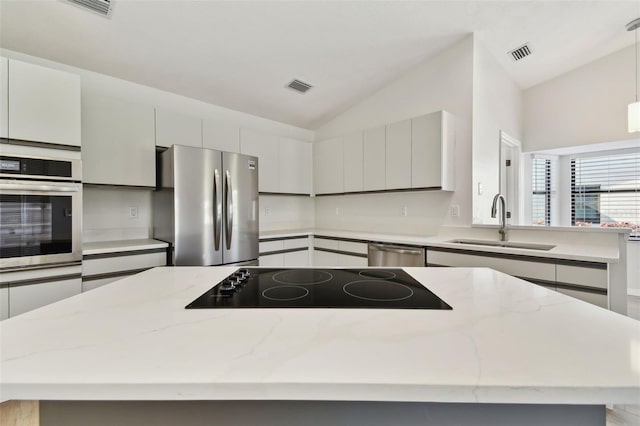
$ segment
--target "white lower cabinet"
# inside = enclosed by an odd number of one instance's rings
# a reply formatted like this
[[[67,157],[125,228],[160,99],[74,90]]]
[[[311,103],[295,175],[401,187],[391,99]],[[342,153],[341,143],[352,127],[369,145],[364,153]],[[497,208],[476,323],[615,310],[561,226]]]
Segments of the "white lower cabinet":
[[[3,320],[9,317],[9,291],[8,286],[0,287],[0,320]]]
[[[338,264],[337,266],[348,267],[368,267],[368,260],[366,257],[346,255],[340,253],[337,260]]]
[[[61,300],[81,293],[81,266],[79,264],[52,268],[7,272],[0,275],[0,319],[11,317]]]
[[[500,257],[478,254],[479,255],[427,248],[427,266],[481,267],[488,267],[532,282],[601,307],[608,308],[608,272],[606,264],[583,262],[576,262],[568,265],[566,261],[544,258],[538,261],[534,258],[524,260],[508,257]]]
[[[280,267],[284,266],[284,254],[278,253],[279,254],[265,255],[261,255],[259,258],[259,266],[276,267]]]
[[[82,281],[78,276],[78,278],[34,284],[17,285],[9,287],[9,316],[11,317],[61,300],[81,293]]]
[[[608,308],[608,298],[606,294],[601,294],[571,289],[562,288],[558,287],[555,291],[593,304],[604,308]]]
[[[313,254],[313,266],[320,267],[332,267],[337,266],[338,262],[338,254],[333,252],[322,251],[320,250],[314,249]]]
[[[167,262],[166,248],[156,248],[155,249],[124,251],[94,255],[85,255],[83,259],[82,282],[82,291],[85,292],[119,280],[151,268],[159,266],[166,266]]]
[[[279,267],[294,267],[309,266],[309,240],[307,236],[299,238],[277,240],[261,241],[259,245],[260,258],[259,259],[260,266]]]

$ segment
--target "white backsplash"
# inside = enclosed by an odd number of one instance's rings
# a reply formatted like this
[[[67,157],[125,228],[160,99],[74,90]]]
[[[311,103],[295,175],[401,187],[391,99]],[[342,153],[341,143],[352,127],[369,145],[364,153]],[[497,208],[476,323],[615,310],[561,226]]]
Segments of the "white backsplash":
[[[315,212],[315,227],[319,229],[332,229],[365,232],[418,235],[435,235],[447,217],[450,208],[452,193],[440,191],[426,191],[424,192],[408,192],[327,196],[316,197]]]
[[[314,228],[314,216],[314,199],[308,196],[272,195],[261,195],[259,199],[260,217],[260,232],[269,231]]]
[[[152,190],[140,189],[101,187],[91,187],[85,185],[83,189],[83,242],[107,241],[150,238],[152,234]],[[137,209],[137,217],[130,217],[130,211],[132,207]]]

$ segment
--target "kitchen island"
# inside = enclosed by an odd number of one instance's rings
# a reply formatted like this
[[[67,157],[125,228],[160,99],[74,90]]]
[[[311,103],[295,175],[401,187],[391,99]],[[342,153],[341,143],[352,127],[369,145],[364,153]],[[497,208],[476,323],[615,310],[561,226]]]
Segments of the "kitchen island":
[[[236,269],[227,267],[160,267],[1,322],[0,400],[40,401],[42,424],[182,424],[488,424],[605,425],[605,404],[640,404],[640,325],[637,321],[486,268],[404,268],[408,273],[454,308],[450,310],[393,309],[184,309],[184,307]]]

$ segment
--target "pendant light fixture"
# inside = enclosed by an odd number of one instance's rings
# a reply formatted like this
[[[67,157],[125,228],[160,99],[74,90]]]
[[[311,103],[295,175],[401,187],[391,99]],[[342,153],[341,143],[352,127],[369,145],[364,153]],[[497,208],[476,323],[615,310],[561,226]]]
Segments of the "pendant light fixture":
[[[628,133],[640,132],[640,103],[638,100],[638,37],[637,30],[640,26],[640,17],[626,24],[627,31],[635,31],[635,83],[636,81],[635,92],[636,97],[635,102],[628,105]]]

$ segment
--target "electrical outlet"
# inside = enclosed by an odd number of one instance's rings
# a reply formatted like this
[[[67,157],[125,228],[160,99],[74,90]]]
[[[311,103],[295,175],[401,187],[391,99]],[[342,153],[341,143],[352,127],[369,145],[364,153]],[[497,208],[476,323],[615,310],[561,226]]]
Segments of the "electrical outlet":
[[[454,217],[460,217],[460,206],[458,205],[451,205],[450,210],[451,208],[451,216]]]
[[[129,206],[128,209],[128,214],[129,218],[134,219],[138,218],[138,206]]]
[[[265,207],[264,210],[264,214],[265,216],[269,216],[271,213],[271,208],[269,207]]]
[[[335,209],[335,215],[338,216],[339,214],[339,209],[337,206]]]
[[[401,207],[400,212],[401,216],[406,217],[408,213],[408,208],[406,206],[402,206],[404,207]]]
[[[477,187],[477,193],[478,195],[482,195],[483,193],[483,184],[480,182],[478,182]]]

